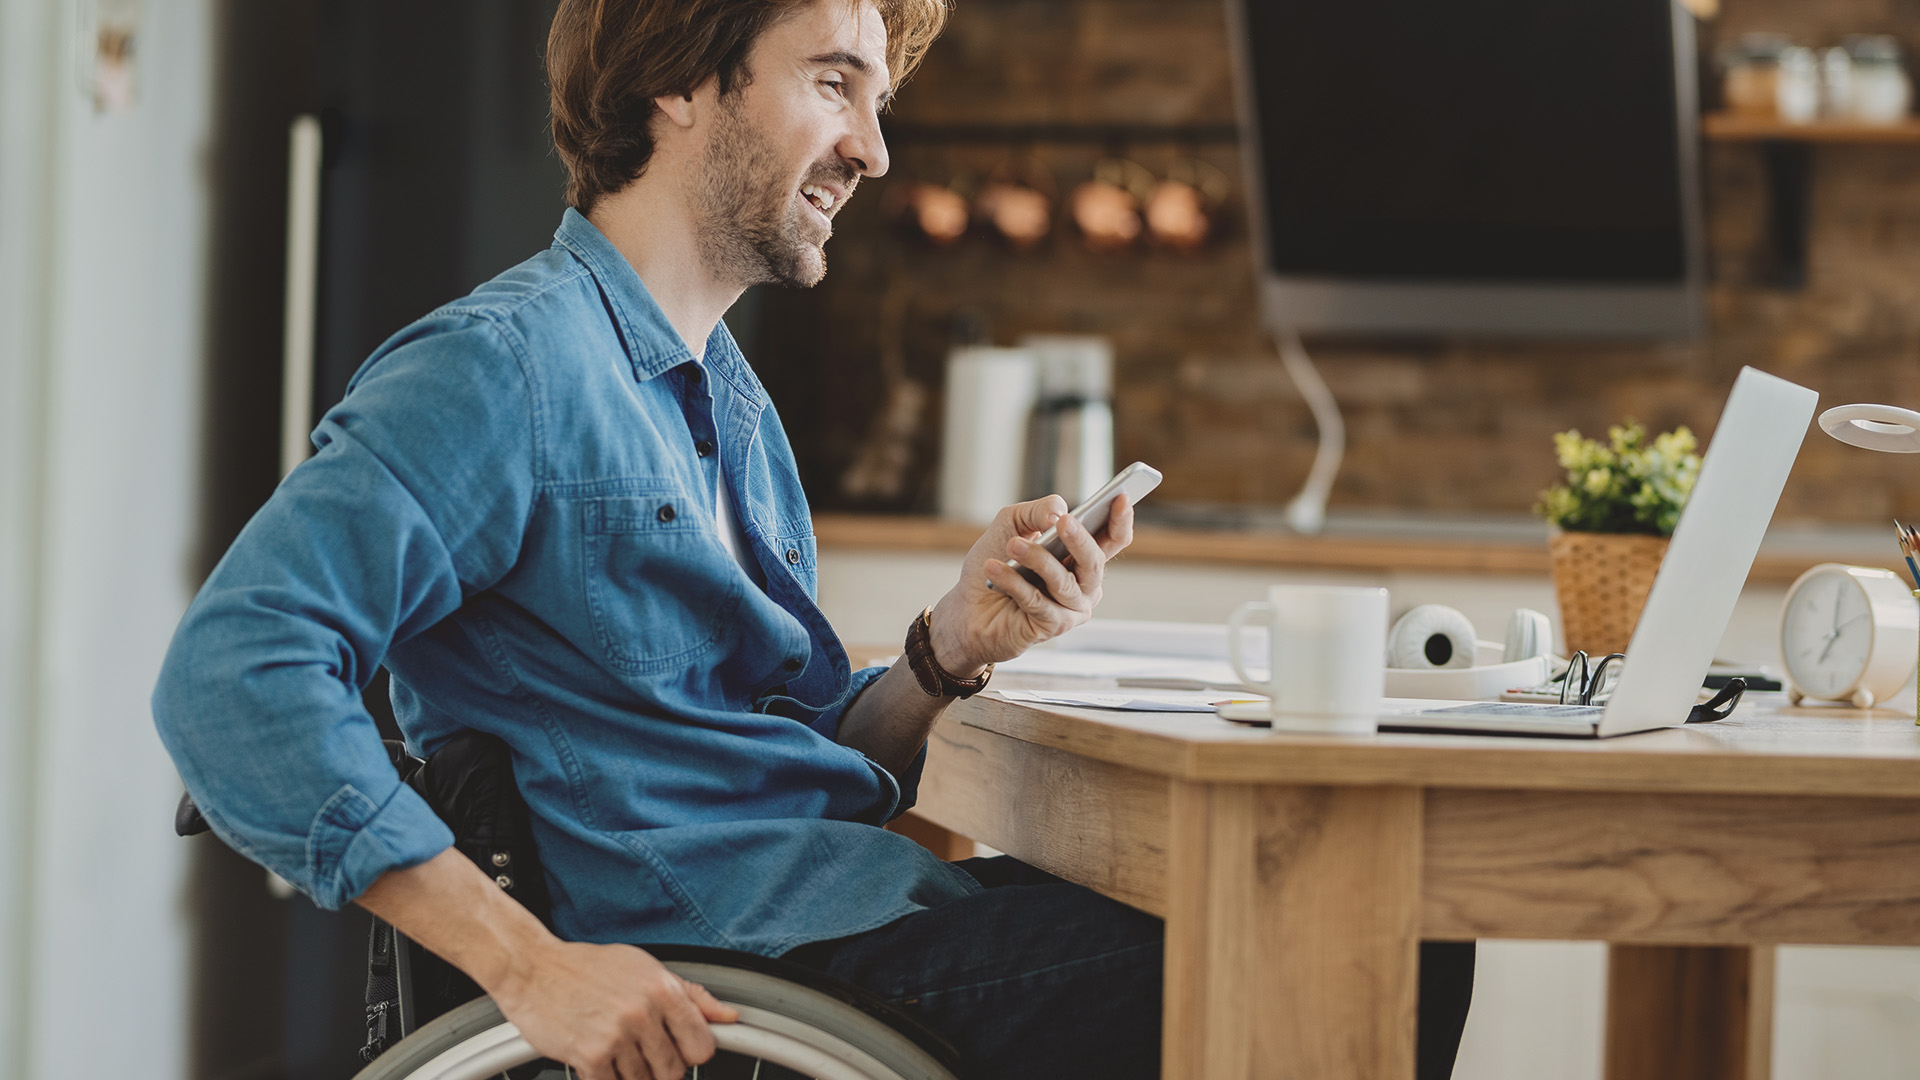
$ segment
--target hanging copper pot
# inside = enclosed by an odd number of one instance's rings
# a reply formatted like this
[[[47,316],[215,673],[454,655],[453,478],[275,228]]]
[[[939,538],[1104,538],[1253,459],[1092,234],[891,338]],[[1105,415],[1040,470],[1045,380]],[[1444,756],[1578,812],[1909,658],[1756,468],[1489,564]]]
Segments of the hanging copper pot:
[[[1192,156],[1175,159],[1169,168],[1167,177],[1156,184],[1146,201],[1143,214],[1149,236],[1156,245],[1189,254],[1202,247],[1214,230],[1217,211],[1227,196],[1228,182],[1225,172]]]
[[[1069,210],[1089,249],[1100,253],[1114,253],[1130,249],[1145,232],[1140,210],[1152,191],[1155,178],[1144,167],[1128,159],[1109,157],[1096,164],[1093,178],[1079,185],[1071,195]]]
[[[918,180],[890,186],[882,207],[886,216],[898,222],[910,232],[917,234],[937,245],[944,246],[960,239],[966,232],[969,221],[968,199],[952,184],[944,185]]]
[[[1052,231],[1053,205],[1058,189],[1051,172],[1028,154],[1008,158],[994,169],[975,198],[973,208],[974,219],[989,228],[1015,249],[1026,250],[1038,245]]]

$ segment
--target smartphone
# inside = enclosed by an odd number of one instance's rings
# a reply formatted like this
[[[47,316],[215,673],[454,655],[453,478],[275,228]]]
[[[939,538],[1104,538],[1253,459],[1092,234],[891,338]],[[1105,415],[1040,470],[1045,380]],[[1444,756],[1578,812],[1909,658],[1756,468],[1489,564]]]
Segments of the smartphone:
[[[1070,512],[1095,537],[1108,523],[1115,496],[1125,495],[1130,505],[1137,505],[1141,499],[1157,487],[1163,478],[1159,471],[1137,460],[1123,469]],[[1049,528],[1034,542],[1064,563],[1068,558],[1067,546],[1056,528]],[[1008,560],[1006,565],[1019,571],[1026,580],[1045,591],[1045,587],[1039,575],[1014,560]]]

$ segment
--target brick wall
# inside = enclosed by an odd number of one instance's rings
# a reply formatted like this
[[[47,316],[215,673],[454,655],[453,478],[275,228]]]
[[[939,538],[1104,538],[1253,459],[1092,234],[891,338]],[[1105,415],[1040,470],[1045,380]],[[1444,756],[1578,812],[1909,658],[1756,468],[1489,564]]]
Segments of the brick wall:
[[[1158,500],[1275,507],[1297,490],[1314,453],[1314,427],[1258,326],[1248,239],[1240,218],[1238,148],[1207,129],[1234,122],[1223,10],[1214,0],[961,0],[949,31],[899,97],[891,176],[864,186],[840,217],[827,280],[813,291],[768,293],[758,365],[786,419],[817,505],[931,508],[942,362],[956,312],[976,312],[1001,344],[1030,331],[1097,332],[1116,341],[1118,456],[1150,460],[1168,475]],[[1920,147],[1831,146],[1814,149],[1807,284],[1796,291],[1769,287],[1762,152],[1753,145],[1709,145],[1704,160],[1711,272],[1710,335],[1692,344],[1580,345],[1438,340],[1421,342],[1307,341],[1348,418],[1349,453],[1332,497],[1335,507],[1457,512],[1523,512],[1553,475],[1549,434],[1573,426],[1593,433],[1629,414],[1659,429],[1687,422],[1705,437],[1740,365],[1752,364],[1818,389],[1825,404],[1865,400],[1920,405]],[[881,212],[887,185],[985,175],[1016,156],[1040,162],[1064,191],[1091,175],[1094,162],[1116,149],[1160,174],[1177,154],[1192,154],[1223,168],[1235,181],[1224,234],[1199,254],[1092,255],[1063,221],[1036,250],[1016,253],[980,234],[939,250],[905,237]],[[1879,522],[1896,513],[1920,518],[1920,459],[1861,452],[1811,434],[1783,500],[1782,517]],[[1703,29],[1703,52],[1721,36],[1768,28],[1824,45],[1851,31],[1895,32],[1920,47],[1920,3],[1913,0],[1725,0],[1726,11]],[[936,392],[921,420],[907,490],[896,499],[848,499],[838,482],[885,397],[887,354],[900,374]],[[929,127],[1014,123],[1187,125],[1195,136],[1109,147],[1097,137],[1009,144],[928,137]]]

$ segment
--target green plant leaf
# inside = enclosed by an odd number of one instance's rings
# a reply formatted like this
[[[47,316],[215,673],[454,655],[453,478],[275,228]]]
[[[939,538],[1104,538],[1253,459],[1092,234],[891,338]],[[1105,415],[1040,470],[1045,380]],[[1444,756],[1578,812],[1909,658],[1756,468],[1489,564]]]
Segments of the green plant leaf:
[[[1584,437],[1575,429],[1553,435],[1555,457],[1565,474],[1565,480],[1543,491],[1533,510],[1551,524],[1570,531],[1671,535],[1699,474],[1700,463],[1695,436],[1684,426],[1648,439],[1644,427],[1633,419],[1608,428],[1606,443]]]

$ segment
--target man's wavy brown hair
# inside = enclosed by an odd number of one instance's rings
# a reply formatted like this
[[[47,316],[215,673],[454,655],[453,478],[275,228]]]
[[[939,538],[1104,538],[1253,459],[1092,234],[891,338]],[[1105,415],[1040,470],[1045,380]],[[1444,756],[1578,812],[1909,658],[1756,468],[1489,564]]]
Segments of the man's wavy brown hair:
[[[723,95],[745,84],[747,56],[758,36],[782,19],[814,3],[875,3],[887,33],[887,63],[895,88],[906,79],[943,28],[948,14],[947,0],[562,0],[550,32],[546,57],[554,144],[569,174],[567,202],[585,214],[600,197],[618,191],[643,173],[655,148],[651,130],[656,97],[689,93],[716,76]]]

